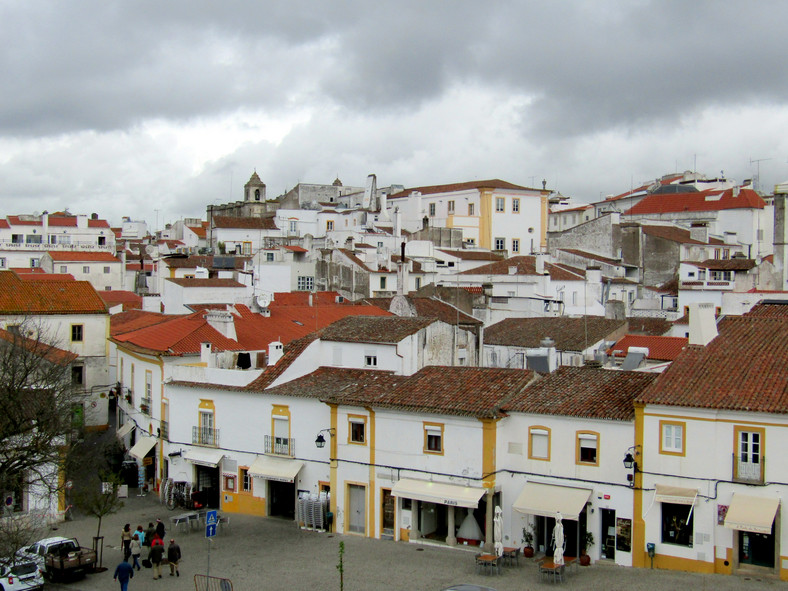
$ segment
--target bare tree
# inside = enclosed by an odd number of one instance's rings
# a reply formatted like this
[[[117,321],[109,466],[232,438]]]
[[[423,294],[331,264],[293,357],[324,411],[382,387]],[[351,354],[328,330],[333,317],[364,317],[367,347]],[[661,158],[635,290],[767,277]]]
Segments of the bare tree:
[[[110,472],[103,472],[89,482],[85,488],[75,494],[75,503],[78,508],[87,515],[98,518],[97,532],[94,538],[94,551],[99,552],[98,542],[101,538],[100,533],[103,518],[120,510],[124,505],[123,501],[118,497],[118,492],[121,482],[118,476]],[[103,542],[102,540],[101,555],[103,562]],[[104,566],[99,563],[99,567]]]
[[[69,445],[74,428],[74,409],[79,400],[72,385],[72,363],[77,356],[54,345],[42,328],[28,320],[9,330],[0,330],[0,493],[22,494],[28,490],[35,489],[49,495],[56,493],[62,485],[59,475],[63,473]]]
[[[12,564],[19,560],[16,554],[18,550],[31,544],[40,538],[43,534],[43,528],[40,521],[33,518],[26,514],[14,514],[3,517],[0,521],[0,558],[5,562]]]

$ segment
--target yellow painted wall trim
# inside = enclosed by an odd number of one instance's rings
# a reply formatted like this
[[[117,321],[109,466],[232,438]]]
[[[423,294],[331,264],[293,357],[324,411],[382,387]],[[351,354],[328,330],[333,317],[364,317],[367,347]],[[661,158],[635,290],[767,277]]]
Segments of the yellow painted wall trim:
[[[374,538],[378,537],[375,525],[377,513],[376,492],[375,465],[375,411],[371,408],[367,408],[369,415],[369,421],[368,425],[369,429],[369,472],[368,477],[369,481],[368,496],[368,507],[367,514],[368,518],[367,531],[367,535]]]
[[[492,237],[492,190],[483,188],[480,192],[479,214],[480,218],[479,229],[479,246],[490,250]]]
[[[760,426],[788,427],[788,423],[776,423],[763,421],[741,420],[725,418],[713,418],[697,417],[689,415],[679,414],[651,413],[645,413],[644,416],[649,417],[671,419],[685,421],[717,422],[734,424]]]
[[[199,403],[198,408],[202,410],[208,410],[215,411],[215,405],[213,400],[209,399],[200,399]]]
[[[632,541],[632,552],[633,566],[638,567],[645,567],[651,563],[646,551],[645,532],[645,523],[643,517],[643,506],[642,473],[637,470],[634,475],[633,508]],[[642,446],[644,438],[644,408],[642,404],[635,403],[635,444],[640,446],[641,454],[646,453]],[[641,457],[641,465],[645,459]]]
[[[718,574],[725,574],[729,575],[732,574],[733,568],[732,548],[726,548],[726,558],[715,558],[715,572]],[[725,562],[728,562],[727,566],[726,567]]]
[[[330,443],[330,508],[336,520],[337,512],[338,471],[337,454],[337,445],[336,436],[329,437]],[[333,433],[337,433],[336,429],[338,422],[337,404],[329,404],[330,414],[330,428],[334,429]],[[336,522],[331,525],[332,531],[336,531]]]
[[[498,419],[480,419],[482,423],[482,462],[483,484],[484,488],[493,488],[496,483],[495,472],[496,474],[496,451],[497,425]]]

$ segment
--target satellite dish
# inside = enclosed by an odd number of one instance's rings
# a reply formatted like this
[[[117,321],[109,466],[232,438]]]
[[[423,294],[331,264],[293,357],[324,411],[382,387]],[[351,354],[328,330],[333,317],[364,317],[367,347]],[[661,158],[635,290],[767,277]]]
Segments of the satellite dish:
[[[272,300],[272,295],[266,292],[262,292],[256,296],[257,303],[260,307],[264,309],[268,308]]]
[[[156,250],[154,246],[149,244],[150,245],[146,245],[145,250],[146,254],[151,255],[153,255],[155,251]]]

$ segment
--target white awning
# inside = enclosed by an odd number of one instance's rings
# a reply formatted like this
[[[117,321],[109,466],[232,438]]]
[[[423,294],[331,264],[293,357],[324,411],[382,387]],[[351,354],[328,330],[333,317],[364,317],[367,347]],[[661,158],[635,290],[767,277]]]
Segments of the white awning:
[[[658,502],[667,503],[689,505],[693,505],[698,494],[698,489],[686,488],[660,484],[656,484],[655,500]]]
[[[127,421],[121,428],[116,431],[116,438],[122,438],[131,433],[131,432],[136,426],[133,421]]]
[[[194,464],[216,468],[224,456],[223,450],[213,449],[193,449],[183,452],[182,458]]]
[[[577,521],[591,494],[591,490],[541,483],[527,482],[513,505],[514,509],[522,513],[551,517],[555,517],[557,511],[561,513],[563,519]]]
[[[148,436],[141,436],[135,445],[129,450],[129,454],[137,459],[142,460],[147,454],[157,443],[157,438]]]
[[[391,490],[391,496],[401,497],[438,504],[471,508],[476,508],[480,499],[486,492],[485,488],[470,487],[453,484],[410,479],[400,479]]]
[[[744,531],[768,534],[772,533],[772,528],[779,502],[778,498],[756,497],[735,493],[726,515],[724,525],[727,528]]]
[[[247,472],[251,476],[275,481],[286,482],[294,482],[295,478],[305,463],[298,460],[278,458],[270,456],[258,456]]]

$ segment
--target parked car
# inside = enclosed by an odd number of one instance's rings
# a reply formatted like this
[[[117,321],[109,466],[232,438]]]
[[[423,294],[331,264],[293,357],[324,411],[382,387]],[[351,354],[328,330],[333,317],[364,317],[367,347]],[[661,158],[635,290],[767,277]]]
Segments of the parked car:
[[[25,559],[35,562],[44,577],[50,580],[60,580],[75,577],[93,571],[96,565],[97,555],[93,549],[81,547],[75,538],[53,537],[41,540],[28,547],[23,548],[18,551],[17,555]]]
[[[0,564],[0,591],[26,591],[39,590],[43,589],[44,581],[41,571],[35,561],[24,561],[13,565],[5,564]]]

